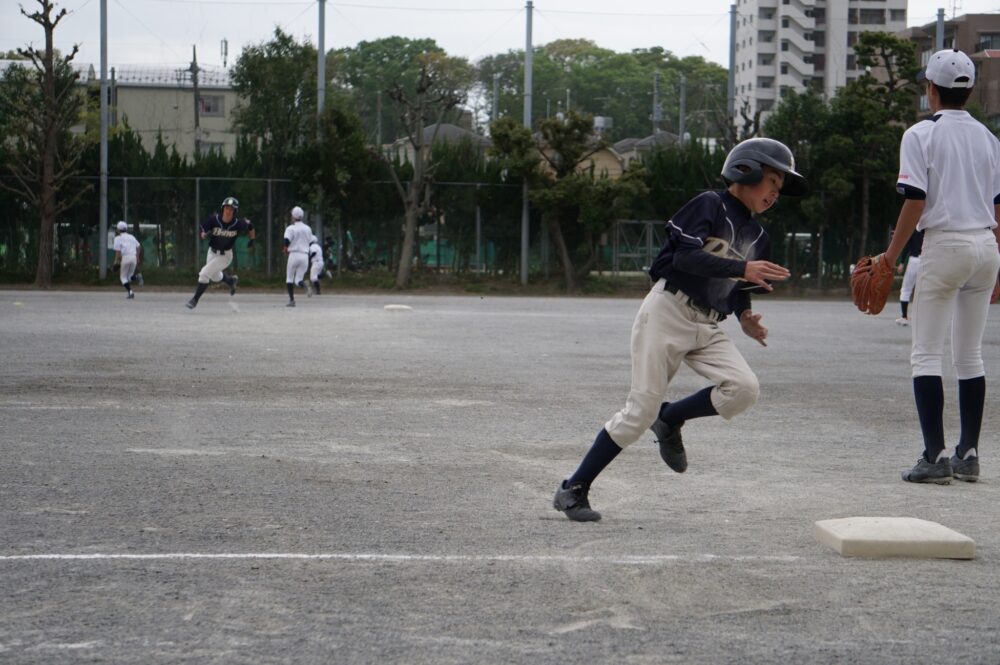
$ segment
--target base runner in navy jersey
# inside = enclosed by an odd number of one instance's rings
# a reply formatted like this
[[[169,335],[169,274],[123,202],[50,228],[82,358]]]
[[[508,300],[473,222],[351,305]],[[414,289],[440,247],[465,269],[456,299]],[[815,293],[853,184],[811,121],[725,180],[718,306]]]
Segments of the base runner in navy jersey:
[[[733,313],[746,334],[766,347],[767,329],[761,323],[761,316],[751,309],[750,294],[771,291],[770,282],[787,279],[789,270],[770,261],[770,240],[755,215],[771,208],[782,194],[799,195],[806,191],[806,180],[796,171],[792,153],[783,143],[761,137],[739,143],[728,155],[722,173],[728,189],[698,194],[668,221],[666,242],[649,271],[654,284],[638,311],[631,333],[632,382],[624,408],[607,421],[575,473],[558,485],[552,505],[573,521],[597,521],[602,516],[589,505],[589,490],[596,476],[624,449],[652,428],[664,462],[677,473],[687,470],[687,458],[679,431],[688,419],[714,415],[730,419],[755,404],[759,391],[758,379],[719,323]],[[713,385],[676,402],[664,402],[669,384],[683,362]]]
[[[222,203],[220,212],[214,213],[200,224],[200,238],[210,240],[206,263],[198,274],[198,284],[195,294],[185,305],[190,309],[194,309],[211,282],[223,282],[229,286],[231,296],[235,295],[238,277],[225,275],[223,271],[232,263],[233,248],[240,232],[247,232],[249,240],[246,247],[251,248],[255,240],[255,231],[250,219],[236,217],[240,203],[233,197],[227,197]]]
[[[924,233],[920,263],[910,313],[912,336],[911,371],[916,408],[923,440],[923,452],[915,466],[902,472],[902,480],[915,483],[950,484],[953,478],[974,483],[979,477],[979,441],[986,391],[982,344],[990,303],[1000,295],[998,242],[1000,238],[1000,142],[987,127],[975,119],[964,108],[975,84],[976,68],[969,56],[959,50],[947,49],[933,53],[919,79],[923,81],[932,115],[905,130],[901,143],[897,189],[904,197],[894,234],[883,258],[894,265],[915,229]],[[949,336],[958,389],[960,435],[950,458],[944,428],[943,350]]]

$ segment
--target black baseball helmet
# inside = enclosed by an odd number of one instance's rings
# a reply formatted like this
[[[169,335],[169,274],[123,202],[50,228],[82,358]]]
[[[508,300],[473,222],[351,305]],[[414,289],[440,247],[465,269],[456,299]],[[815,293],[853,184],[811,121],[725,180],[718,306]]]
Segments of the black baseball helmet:
[[[220,209],[224,207],[229,206],[233,208],[236,213],[239,209],[239,204],[238,200],[234,197],[230,196],[225,198],[222,203]]]
[[[752,138],[737,144],[728,154],[723,167],[722,176],[727,184],[736,183],[748,185],[755,185],[763,179],[763,166],[769,166],[786,174],[780,193],[784,195],[797,196],[805,194],[808,190],[807,180],[795,170],[795,161],[791,150],[781,142],[767,138]],[[745,166],[748,170],[740,169]]]

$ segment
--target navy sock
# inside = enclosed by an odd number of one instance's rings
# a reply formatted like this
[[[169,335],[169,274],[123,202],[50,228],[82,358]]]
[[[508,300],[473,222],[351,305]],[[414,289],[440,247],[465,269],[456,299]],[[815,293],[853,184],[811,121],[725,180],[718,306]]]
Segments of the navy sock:
[[[569,478],[568,483],[582,482],[589,486],[610,462],[614,460],[622,450],[611,438],[609,434],[602,428],[590,449],[585,456],[576,472]]]
[[[208,283],[201,283],[199,282],[193,299],[197,302],[203,294],[207,289],[209,285]]]
[[[944,396],[942,378],[938,376],[918,376],[913,378],[913,386],[916,406],[923,436],[925,449],[925,457],[928,462],[935,463],[939,454],[945,447],[943,420]]]
[[[960,439],[954,453],[961,458],[970,449],[977,448],[982,421],[986,389],[985,376],[958,381],[961,430]]]
[[[907,318],[907,314],[909,302],[907,301],[900,301],[902,316],[903,318]]]
[[[127,292],[131,292],[131,289],[129,284],[128,283],[124,283],[123,286]]]
[[[718,413],[712,404],[710,395],[714,387],[709,386],[696,393],[676,402],[662,404],[658,418],[670,425],[679,425],[690,419],[718,415]]]
[[[286,284],[289,297],[290,301],[294,301],[294,284],[290,283]]]
[[[232,287],[233,281],[231,276],[223,275],[223,276],[221,281],[227,285]]]

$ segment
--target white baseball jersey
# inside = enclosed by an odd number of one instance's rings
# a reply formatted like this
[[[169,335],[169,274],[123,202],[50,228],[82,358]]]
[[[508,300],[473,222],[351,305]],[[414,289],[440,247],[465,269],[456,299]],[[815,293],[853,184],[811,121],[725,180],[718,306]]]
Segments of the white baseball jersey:
[[[309,245],[309,253],[311,258],[311,262],[323,264],[324,263],[322,246],[315,242]]]
[[[1000,201],[1000,141],[981,123],[964,110],[942,109],[931,117],[912,126],[904,132],[900,152],[900,169],[896,188],[907,198],[926,199],[925,208],[917,226],[917,230],[960,231],[991,229],[995,227],[994,204]]]
[[[284,236],[289,242],[288,249],[289,253],[301,253],[308,254],[312,236],[313,234],[309,226],[300,221],[297,221],[286,228]]]
[[[113,246],[114,250],[120,252],[123,260],[130,257],[135,258],[140,244],[134,236],[127,232],[123,232],[115,236]]]

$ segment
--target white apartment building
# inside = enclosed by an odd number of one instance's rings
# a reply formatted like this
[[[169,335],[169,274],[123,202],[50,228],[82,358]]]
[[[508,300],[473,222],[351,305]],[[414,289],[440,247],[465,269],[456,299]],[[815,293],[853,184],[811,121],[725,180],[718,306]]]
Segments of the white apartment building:
[[[764,118],[788,90],[802,91],[812,88],[831,98],[840,87],[862,74],[856,67],[853,47],[860,33],[868,31],[898,32],[906,28],[908,0],[736,0],[737,26],[735,37],[735,94],[737,115],[746,103],[751,115],[759,110]]]

